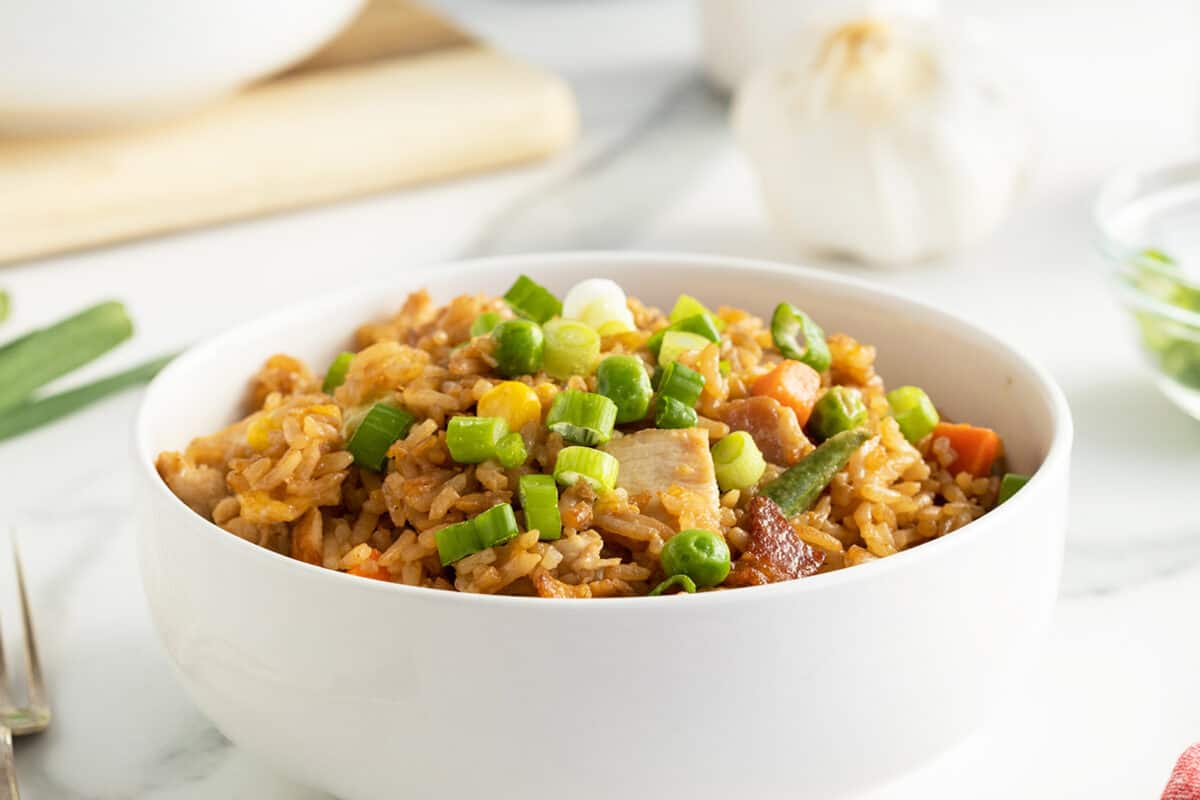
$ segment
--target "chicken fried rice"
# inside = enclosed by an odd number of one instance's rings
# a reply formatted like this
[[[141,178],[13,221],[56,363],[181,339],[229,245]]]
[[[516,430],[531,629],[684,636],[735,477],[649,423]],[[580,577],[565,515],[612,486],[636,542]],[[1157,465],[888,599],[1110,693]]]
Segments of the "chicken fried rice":
[[[242,418],[222,431],[194,439],[183,452],[160,453],[157,470],[176,497],[229,533],[292,558],[369,579],[464,592],[580,598],[690,593],[792,580],[873,561],[956,531],[1020,489],[1027,477],[1004,473],[1002,439],[988,428],[943,421],[925,391],[910,385],[887,391],[874,369],[875,349],[840,332],[826,337],[815,319],[790,303],[780,303],[768,321],[733,306],[711,309],[683,294],[669,313],[643,305],[610,280],[585,280],[560,299],[525,275],[503,297],[461,296],[439,306],[425,290],[413,293],[394,316],[357,329],[354,350],[336,357],[322,378],[290,355],[272,355],[249,383]]]

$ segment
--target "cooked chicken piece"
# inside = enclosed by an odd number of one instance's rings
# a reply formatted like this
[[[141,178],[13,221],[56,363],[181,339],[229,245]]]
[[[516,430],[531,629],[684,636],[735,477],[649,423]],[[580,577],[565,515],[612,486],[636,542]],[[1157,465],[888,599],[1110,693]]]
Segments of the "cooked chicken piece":
[[[157,470],[172,492],[196,512],[211,520],[212,511],[219,501],[231,493],[226,485],[224,472],[211,466],[194,464],[176,452],[164,452],[159,455],[156,465]]]
[[[611,440],[601,448],[618,459],[620,466],[617,483],[640,508],[642,512],[681,528],[711,526],[719,519],[719,494],[706,430],[698,428],[682,429],[646,429]]]
[[[738,561],[723,584],[728,587],[752,586],[795,579],[815,574],[824,563],[825,553],[813,548],[798,537],[778,506],[773,500],[761,495],[752,499],[742,523],[751,537],[750,546]]]
[[[724,406],[721,412],[721,420],[737,431],[744,431],[750,434],[768,462],[783,466],[790,466],[798,461],[812,449],[793,411],[771,397],[760,396],[730,402]]]

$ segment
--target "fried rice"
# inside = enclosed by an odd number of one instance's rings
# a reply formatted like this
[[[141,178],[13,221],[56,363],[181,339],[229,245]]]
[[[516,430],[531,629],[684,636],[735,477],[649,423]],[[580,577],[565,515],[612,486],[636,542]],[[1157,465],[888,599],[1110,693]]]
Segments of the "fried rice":
[[[595,374],[557,380],[542,372],[505,379],[498,374],[492,336],[470,336],[472,322],[488,311],[507,319],[515,316],[501,298],[462,295],[441,306],[419,290],[391,318],[362,325],[355,334],[355,352],[342,384],[328,395],[308,365],[287,355],[273,355],[249,382],[242,418],[222,431],[194,439],[183,452],[163,452],[156,463],[163,480],[185,504],[230,534],[295,559],[364,578],[446,590],[566,598],[643,596],[666,577],[660,558],[664,545],[681,531],[703,527],[725,539],[735,565],[754,548],[749,509],[759,489],[815,447],[804,434],[762,449],[775,455],[756,486],[720,492],[715,504],[684,481],[634,495],[622,487],[603,492],[581,480],[560,493],[561,537],[547,541],[523,527],[515,537],[445,565],[439,557],[437,532],[500,504],[516,504],[517,482],[524,473],[552,474],[565,440],[542,423],[556,396],[565,389],[597,392]],[[817,555],[821,573],[886,557],[960,529],[997,504],[998,470],[979,476],[950,469],[958,456],[948,438],[930,434],[915,442],[907,441],[890,409],[872,347],[839,332],[827,337],[832,363],[821,374],[822,391],[836,385],[858,390],[868,412],[862,427],[869,435],[810,507],[787,520],[797,541]],[[723,326],[719,341],[681,354],[678,361],[704,376],[694,433],[710,445],[731,433],[732,405],[752,397],[755,383],[783,360],[765,320],[737,308],[720,307],[713,313]],[[477,464],[456,464],[447,447],[447,425],[452,416],[473,414],[481,396],[506,379],[530,386],[541,405],[543,417],[519,430],[529,453],[524,463],[508,469],[492,458]],[[417,418],[407,435],[391,444],[382,472],[360,466],[346,446],[349,432],[364,408],[385,399]],[[634,329],[601,336],[601,355],[630,354],[655,367],[646,341],[669,323],[663,312],[628,299]],[[618,425],[615,438],[646,428],[646,424]]]

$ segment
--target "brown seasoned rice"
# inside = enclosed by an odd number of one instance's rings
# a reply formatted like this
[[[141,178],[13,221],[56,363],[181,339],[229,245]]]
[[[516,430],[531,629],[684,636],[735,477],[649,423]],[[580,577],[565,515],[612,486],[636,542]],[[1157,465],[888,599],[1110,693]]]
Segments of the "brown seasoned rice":
[[[563,537],[541,542],[535,530],[442,567],[437,553],[436,531],[513,499],[520,475],[551,471],[564,440],[536,422],[521,430],[531,456],[524,466],[508,470],[491,460],[474,466],[454,463],[446,446],[447,419],[472,410],[482,395],[499,382],[489,336],[469,337],[471,322],[485,310],[512,317],[502,301],[487,296],[461,296],[440,307],[422,290],[411,295],[393,318],[361,326],[345,382],[328,396],[308,366],[286,355],[271,356],[250,383],[244,417],[220,432],[194,439],[183,452],[163,452],[157,464],[164,481],[183,502],[233,535],[299,560],[365,577],[440,589],[553,597],[604,597],[642,595],[664,577],[659,559],[664,543],[680,530],[699,526],[722,534],[736,559],[750,544],[742,518],[755,489],[722,493],[716,515],[696,494],[675,485],[660,493],[652,513],[621,489],[600,496],[582,483],[562,492]],[[827,337],[833,361],[822,382],[858,388],[868,406],[870,439],[858,449],[811,509],[790,520],[798,538],[825,555],[824,572],[884,557],[960,529],[996,504],[999,479],[948,471],[956,456],[947,439],[930,436],[914,445],[902,436],[874,369],[875,349],[841,333]],[[781,361],[764,320],[736,308],[721,307],[716,314],[726,325],[721,341],[679,357],[705,377],[697,425],[713,442],[731,432],[720,413],[728,403],[750,396],[753,382]],[[370,404],[385,399],[404,407],[419,420],[405,438],[392,444],[383,474],[354,465],[344,434]],[[663,313],[629,300],[638,330],[602,337],[602,353],[633,353],[653,362],[645,348],[647,337],[667,324]],[[534,388],[544,415],[562,388],[597,389],[594,375],[558,382],[540,373],[515,379]],[[786,464],[771,464],[763,482],[780,473]]]

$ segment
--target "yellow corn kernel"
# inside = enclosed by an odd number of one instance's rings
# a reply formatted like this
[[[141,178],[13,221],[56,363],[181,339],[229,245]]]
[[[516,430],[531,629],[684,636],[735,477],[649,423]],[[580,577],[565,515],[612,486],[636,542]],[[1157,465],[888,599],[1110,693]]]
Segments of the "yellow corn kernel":
[[[504,419],[510,431],[519,431],[528,423],[540,420],[542,407],[537,393],[530,387],[518,381],[507,381],[498,384],[486,392],[479,400],[477,406],[477,415],[483,417],[499,417]]]
[[[273,417],[264,414],[253,421],[246,428],[246,443],[257,452],[265,451],[270,444],[270,434],[280,426]]]

